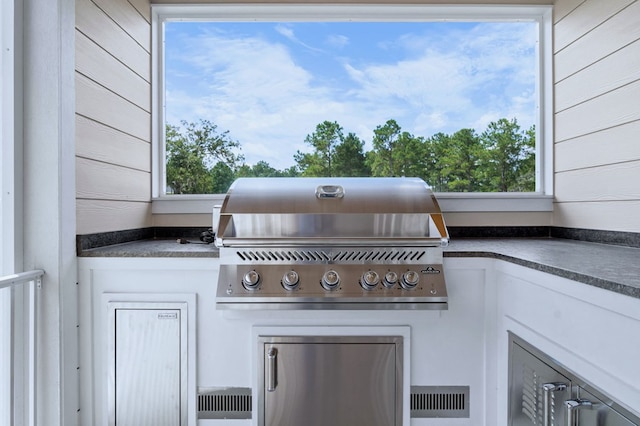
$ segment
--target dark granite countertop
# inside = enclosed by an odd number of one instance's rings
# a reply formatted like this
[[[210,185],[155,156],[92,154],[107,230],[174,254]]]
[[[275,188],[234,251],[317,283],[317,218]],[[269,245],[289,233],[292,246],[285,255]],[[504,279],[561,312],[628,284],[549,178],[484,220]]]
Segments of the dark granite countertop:
[[[479,257],[499,259],[551,274],[633,297],[640,298],[640,248],[627,247],[564,239],[550,238],[530,239],[506,238],[504,239],[468,239],[451,241],[444,253],[445,257]]]
[[[185,244],[180,244],[178,239],[151,239],[135,241],[82,250],[79,254],[80,257],[144,257],[148,258],[155,257],[204,257],[215,258],[219,257],[219,252],[215,245],[203,243],[194,239]]]
[[[556,238],[482,238],[480,239],[453,239],[445,249],[444,256],[449,258],[460,257],[478,257],[499,259],[551,274],[640,299],[640,248],[627,247]],[[152,239],[113,245],[85,250],[80,253],[80,257],[203,257],[214,258],[218,257],[218,249],[212,244],[203,244],[197,241],[185,244],[178,243],[176,239]]]

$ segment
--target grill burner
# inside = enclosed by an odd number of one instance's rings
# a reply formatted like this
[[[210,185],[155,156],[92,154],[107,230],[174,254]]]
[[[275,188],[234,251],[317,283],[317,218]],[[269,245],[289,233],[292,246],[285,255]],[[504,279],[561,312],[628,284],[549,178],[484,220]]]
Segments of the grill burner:
[[[448,243],[448,234],[437,202],[432,192],[422,180],[405,178],[241,178],[232,185],[220,210],[216,239],[221,261],[216,302],[219,308],[228,309],[447,309],[448,300],[442,264],[442,247]]]

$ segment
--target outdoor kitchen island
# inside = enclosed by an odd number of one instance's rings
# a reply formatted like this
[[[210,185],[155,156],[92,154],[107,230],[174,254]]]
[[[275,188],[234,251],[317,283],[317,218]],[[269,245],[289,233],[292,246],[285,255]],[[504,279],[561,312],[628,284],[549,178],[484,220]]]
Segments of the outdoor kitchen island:
[[[405,347],[409,361],[405,365],[411,386],[469,386],[469,417],[443,419],[431,418],[410,418],[411,425],[506,425],[508,393],[508,329],[597,386],[620,403],[637,413],[640,409],[640,348],[637,342],[640,335],[640,249],[556,239],[498,239],[453,240],[444,252],[450,308],[444,311],[220,311],[215,308],[215,278],[218,266],[217,252],[213,246],[191,244],[179,245],[174,240],[134,242],[79,252],[80,320],[82,411],[83,424],[100,424],[107,416],[109,357],[109,337],[108,303],[186,303],[189,317],[188,334],[193,341],[188,352],[186,414],[189,424],[254,424],[252,420],[197,420],[196,394],[209,388],[222,387],[252,388],[255,396],[257,362],[254,341],[257,335],[275,332],[373,335],[397,329],[397,334],[406,336]]]

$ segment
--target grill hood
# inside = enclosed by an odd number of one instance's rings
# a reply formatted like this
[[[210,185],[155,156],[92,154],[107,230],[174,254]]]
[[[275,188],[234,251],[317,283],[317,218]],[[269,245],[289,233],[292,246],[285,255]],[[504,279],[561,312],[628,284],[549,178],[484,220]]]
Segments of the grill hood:
[[[424,181],[412,178],[242,178],[235,181],[229,190],[221,207],[216,242],[218,247],[269,245],[307,245],[311,244],[350,245],[378,245],[383,244],[406,245],[447,245],[448,233],[437,200]]]

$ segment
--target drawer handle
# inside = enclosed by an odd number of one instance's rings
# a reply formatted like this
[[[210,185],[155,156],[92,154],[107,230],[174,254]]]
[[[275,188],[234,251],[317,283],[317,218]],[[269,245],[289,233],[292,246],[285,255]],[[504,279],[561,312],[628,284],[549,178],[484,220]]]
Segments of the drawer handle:
[[[573,399],[565,401],[565,405],[567,412],[567,426],[578,426],[577,411],[583,409],[590,409],[594,406],[591,401],[584,399]]]
[[[276,371],[277,357],[277,349],[274,347],[270,347],[267,353],[268,366],[267,371],[267,391],[271,392],[275,391],[277,383]]]
[[[556,392],[565,391],[567,388],[566,384],[562,383],[546,383],[542,385],[543,393],[543,426],[553,426],[552,416],[553,418],[552,409],[552,403],[553,393]]]

